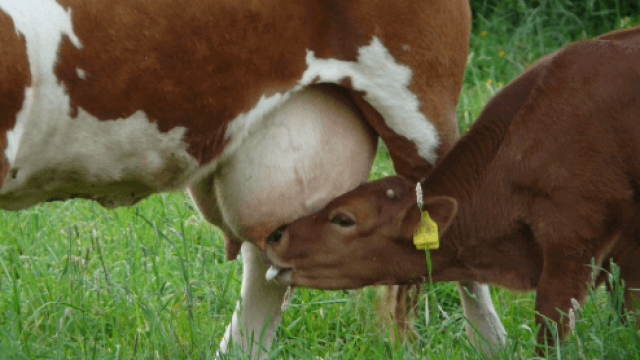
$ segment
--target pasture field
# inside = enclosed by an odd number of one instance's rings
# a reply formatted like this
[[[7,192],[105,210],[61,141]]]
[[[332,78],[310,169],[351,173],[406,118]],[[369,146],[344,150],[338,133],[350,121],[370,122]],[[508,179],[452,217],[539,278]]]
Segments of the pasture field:
[[[212,359],[239,297],[242,260],[230,262],[225,259],[221,233],[202,220],[185,193],[155,195],[133,207],[107,210],[92,202],[82,200],[43,204],[19,213],[0,212],[0,359]],[[372,288],[356,291],[323,291],[295,289],[269,356],[274,359],[484,359],[468,342],[464,333],[464,319],[454,283],[422,285],[422,295],[430,298],[430,324],[426,326],[424,300],[420,305],[415,325],[420,337],[414,344],[394,347],[385,333],[380,330],[375,304],[376,290]],[[465,131],[492,95],[536,58],[578,38],[591,37],[610,30],[628,27],[640,23],[640,9],[615,1],[583,1],[579,7],[568,1],[536,1],[536,7],[526,5],[522,0],[473,2],[475,12],[467,72],[458,110],[461,131]],[[559,359],[640,359],[640,331],[632,324],[634,314],[621,315],[619,297],[611,298],[601,289],[593,292],[575,319],[575,332],[548,358]],[[494,287],[491,294],[508,334],[506,348],[496,359],[526,359],[535,357],[534,294],[514,294]],[[378,178],[394,173],[388,154],[382,144],[370,178]],[[226,358],[249,359],[250,354],[232,354]]]

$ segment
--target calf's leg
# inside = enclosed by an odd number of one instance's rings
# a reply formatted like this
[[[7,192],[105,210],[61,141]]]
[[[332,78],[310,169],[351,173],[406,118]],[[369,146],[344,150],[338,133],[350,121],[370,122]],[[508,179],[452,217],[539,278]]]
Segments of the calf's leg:
[[[558,336],[561,340],[565,336],[568,328],[568,320],[561,321],[561,314],[559,310],[566,314],[573,308],[571,299],[576,299],[581,305],[585,297],[591,282],[591,275],[592,269],[590,265],[593,255],[585,251],[579,251],[568,246],[562,247],[558,246],[544,251],[544,261],[542,273],[538,283],[535,304],[536,315],[535,320],[540,327],[537,338],[539,346],[537,351],[541,356],[544,352],[540,346],[546,344],[552,347],[555,343],[555,339],[549,327],[553,323],[557,324]]]
[[[623,244],[618,244],[615,252],[612,257],[614,263],[618,265],[620,269],[620,280],[624,282],[624,305],[627,310],[639,310],[640,302],[640,262],[637,260],[640,259],[640,242],[635,238],[625,238]],[[613,289],[607,279],[609,273],[603,273],[600,280],[606,281],[607,288],[611,293]],[[603,268],[610,272],[610,267],[609,263],[604,263]],[[636,321],[640,326],[640,318]]]

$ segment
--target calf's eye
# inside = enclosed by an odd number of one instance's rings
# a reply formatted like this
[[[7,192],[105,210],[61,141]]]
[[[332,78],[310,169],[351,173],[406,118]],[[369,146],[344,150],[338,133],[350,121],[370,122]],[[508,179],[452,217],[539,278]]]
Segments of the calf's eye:
[[[349,227],[355,225],[355,221],[351,216],[344,213],[339,213],[335,215],[330,219],[330,223],[338,225],[342,227]]]
[[[282,238],[283,232],[286,227],[287,226],[282,226],[278,228],[273,232],[266,238],[267,242],[272,243],[277,243]]]

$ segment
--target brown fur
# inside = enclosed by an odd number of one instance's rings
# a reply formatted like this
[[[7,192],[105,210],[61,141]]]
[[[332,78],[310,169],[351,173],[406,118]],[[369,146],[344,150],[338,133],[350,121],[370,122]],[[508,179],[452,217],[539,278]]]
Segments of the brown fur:
[[[543,318],[560,321],[559,309],[568,314],[572,298],[582,302],[586,296],[592,273],[591,260],[607,269],[610,259],[618,264],[628,288],[640,287],[640,71],[640,28],[609,33],[592,40],[579,41],[541,59],[497,94],[488,104],[470,130],[422,183],[424,207],[439,225],[441,248],[431,252],[433,281],[455,281],[470,280],[495,284],[517,290],[536,290],[536,323],[541,325],[538,341],[551,341]],[[321,211],[292,223],[279,242],[267,247],[272,261],[283,267],[292,267],[293,284],[318,288],[352,288],[375,284],[422,282],[428,275],[425,254],[413,246],[412,235],[419,223],[420,211],[416,204],[415,183],[400,177],[392,177],[364,185],[334,200]],[[331,218],[353,219],[354,225],[333,224]],[[394,199],[382,196],[391,188],[396,194]],[[626,291],[626,303],[632,305],[633,293]]]

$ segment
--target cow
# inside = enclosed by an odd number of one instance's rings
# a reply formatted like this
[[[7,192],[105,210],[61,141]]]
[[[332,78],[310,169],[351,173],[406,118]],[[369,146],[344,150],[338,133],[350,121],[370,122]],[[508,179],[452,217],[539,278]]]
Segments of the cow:
[[[451,147],[458,137],[455,112],[466,60],[470,26],[470,7],[465,0],[421,2],[405,0],[391,4],[359,1],[307,0],[293,3],[275,0],[261,2],[193,0],[154,2],[146,0],[0,0],[0,151],[0,209],[20,210],[42,202],[75,198],[93,199],[105,207],[129,206],[155,193],[188,189],[205,219],[224,230],[226,255],[232,260],[242,250],[244,271],[240,302],[219,348],[224,353],[232,341],[248,352],[267,326],[258,348],[268,350],[280,318],[280,306],[287,287],[264,278],[267,268],[260,250],[274,230],[326,204],[329,200],[367,180],[377,136],[387,144],[397,173],[418,182]],[[492,303],[483,300],[468,310],[485,321],[497,320]],[[489,299],[486,285],[465,283],[478,299]],[[400,301],[407,287],[396,288]]]
[[[628,290],[640,287],[640,78],[640,26],[629,30],[611,32],[590,40],[578,41],[540,59],[494,96],[469,130],[420,185],[420,195],[415,182],[400,176],[386,178],[363,185],[333,200],[324,208],[287,226],[279,238],[270,240],[266,251],[274,266],[274,277],[282,283],[325,289],[350,289],[375,284],[405,284],[426,281],[478,281],[521,291],[537,290],[535,305],[539,343],[554,344],[546,319],[560,324],[561,312],[567,314],[586,297],[595,270],[597,284],[604,281],[612,261],[619,265],[625,285],[625,304],[630,308],[640,300],[640,293]],[[429,225],[429,218],[436,223],[437,230],[430,224],[434,236],[439,234],[439,248],[429,251],[431,273],[424,250],[419,250],[414,242],[414,232]],[[559,326],[559,336],[566,335],[566,323]]]

